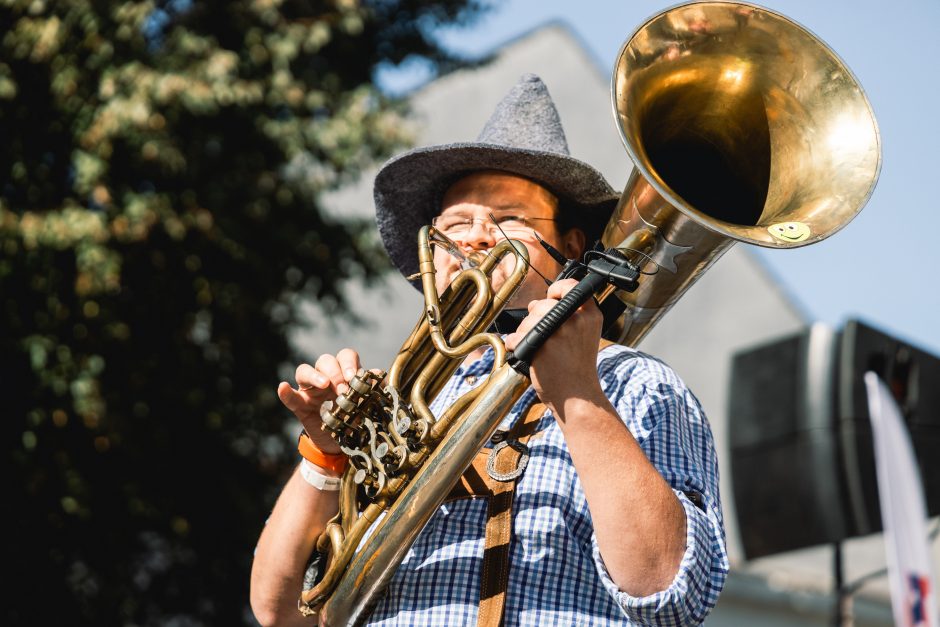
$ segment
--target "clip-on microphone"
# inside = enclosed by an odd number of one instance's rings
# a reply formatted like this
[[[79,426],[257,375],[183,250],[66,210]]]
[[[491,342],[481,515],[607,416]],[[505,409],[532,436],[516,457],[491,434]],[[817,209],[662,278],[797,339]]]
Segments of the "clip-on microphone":
[[[553,259],[564,267],[556,280],[574,278],[580,280],[526,335],[508,358],[508,362],[516,371],[527,375],[534,354],[541,346],[582,304],[609,285],[630,293],[638,288],[639,269],[625,256],[615,248],[604,250],[599,242],[583,255],[583,261],[569,259],[535,233],[538,241]],[[599,306],[604,316],[604,332],[618,320],[627,306],[618,298],[607,297]]]

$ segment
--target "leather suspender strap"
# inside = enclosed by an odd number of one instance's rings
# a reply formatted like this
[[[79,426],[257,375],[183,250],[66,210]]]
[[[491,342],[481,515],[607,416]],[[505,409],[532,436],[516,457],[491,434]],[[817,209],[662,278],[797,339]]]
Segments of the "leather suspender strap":
[[[511,475],[518,469],[524,450],[523,444],[531,438],[546,408],[543,403],[534,403],[529,409],[523,419],[517,422],[509,432],[497,432],[493,439],[498,448],[481,450],[446,500],[489,496],[480,587],[480,599],[477,626],[482,627],[497,627],[502,624],[508,580],[510,549],[512,530],[512,504],[517,477],[502,481],[493,478],[487,468],[488,463],[496,475]],[[500,446],[503,442],[509,442],[507,446]]]
[[[512,529],[512,508],[515,486],[521,472],[508,481],[493,480],[492,474],[508,475],[519,468],[523,453],[519,449],[527,450],[523,446],[516,448],[510,445],[492,452],[495,463],[489,463],[496,473],[487,472],[485,476],[490,482],[492,494],[489,500],[481,578],[478,627],[497,627],[502,624],[508,583],[510,548]],[[531,438],[546,408],[543,403],[537,402],[530,407],[522,421],[517,422],[506,436],[508,442],[514,441],[524,445]],[[526,463],[529,458],[526,451]]]

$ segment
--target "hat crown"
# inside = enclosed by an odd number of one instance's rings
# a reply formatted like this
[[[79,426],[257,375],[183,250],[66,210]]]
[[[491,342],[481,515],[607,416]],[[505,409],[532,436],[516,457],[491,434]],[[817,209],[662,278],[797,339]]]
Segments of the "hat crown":
[[[493,144],[522,149],[569,155],[568,146],[559,115],[546,86],[539,77],[533,74],[525,74],[496,107],[477,139],[479,143]]]

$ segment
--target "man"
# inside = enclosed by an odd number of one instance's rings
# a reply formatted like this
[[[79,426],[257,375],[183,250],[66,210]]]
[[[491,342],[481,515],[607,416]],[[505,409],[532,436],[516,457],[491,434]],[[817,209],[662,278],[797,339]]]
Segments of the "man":
[[[717,464],[710,431],[698,402],[666,365],[631,349],[613,345],[598,351],[603,317],[592,301],[580,308],[543,346],[531,365],[532,387],[505,418],[500,429],[515,428],[537,398],[546,407],[527,443],[531,461],[514,484],[508,570],[500,575],[498,608],[485,607],[493,591],[481,596],[481,585],[489,588],[483,551],[489,523],[486,499],[463,498],[442,504],[415,542],[370,618],[372,625],[453,625],[485,622],[515,624],[668,625],[700,623],[714,605],[728,569],[718,490]],[[412,151],[386,164],[374,182],[378,222],[386,249],[405,277],[417,272],[415,233],[430,220],[467,252],[489,250],[506,234],[527,244],[533,269],[509,306],[527,308],[529,314],[505,340],[509,349],[575,284],[570,279],[547,286],[540,276],[555,277],[560,267],[537,242],[535,232],[569,257],[579,256],[616,201],[616,194],[596,170],[570,157],[556,110],[542,81],[529,74],[502,101],[476,143],[443,145]],[[328,469],[318,467],[310,483],[297,471],[286,485],[259,540],[252,577],[252,607],[262,624],[312,624],[295,610],[303,573],[317,536],[337,508],[336,492],[322,489]],[[348,349],[297,368],[296,389],[283,381],[278,388],[279,399],[297,416],[316,447],[328,456],[340,450],[320,428],[319,405],[341,393],[360,365],[357,353]],[[492,352],[480,350],[469,356],[431,406],[437,414],[480,381],[492,366]],[[439,247],[434,260],[440,290],[459,272],[459,261]],[[505,267],[494,274],[497,285],[506,279]]]

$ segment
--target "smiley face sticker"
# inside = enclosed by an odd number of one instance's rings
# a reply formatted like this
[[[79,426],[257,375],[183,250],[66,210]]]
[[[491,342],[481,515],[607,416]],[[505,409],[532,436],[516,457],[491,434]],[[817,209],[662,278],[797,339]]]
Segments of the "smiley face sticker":
[[[810,235],[810,229],[808,225],[800,222],[784,222],[771,225],[767,229],[772,236],[781,241],[791,243],[805,241]]]

